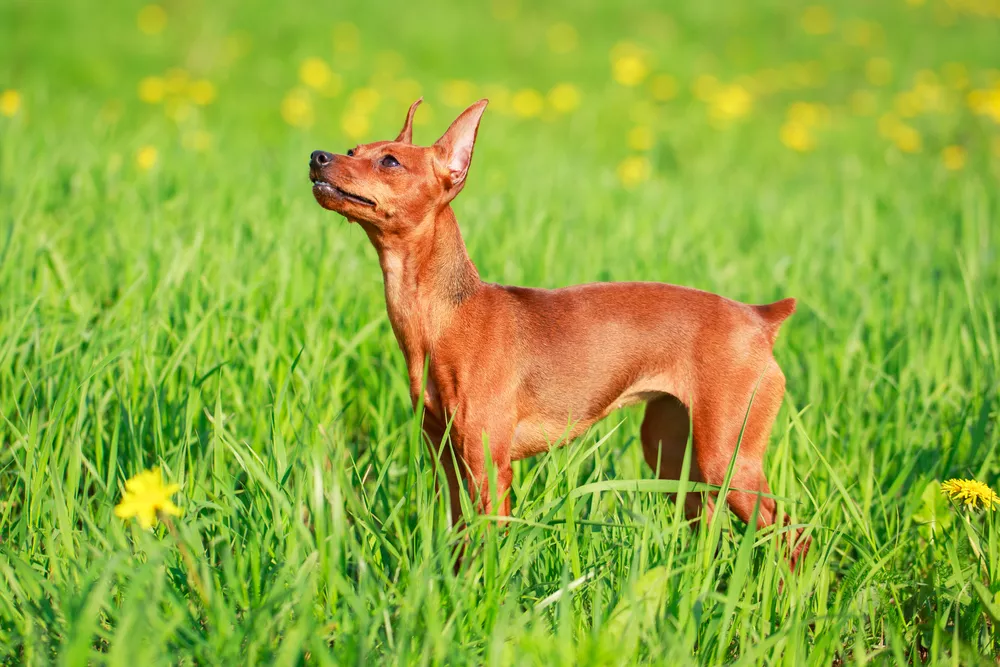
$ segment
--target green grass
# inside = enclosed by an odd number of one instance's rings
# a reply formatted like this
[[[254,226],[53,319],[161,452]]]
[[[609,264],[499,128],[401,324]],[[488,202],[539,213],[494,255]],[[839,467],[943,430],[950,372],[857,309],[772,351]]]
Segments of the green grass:
[[[997,485],[1000,437],[1000,124],[968,107],[969,90],[999,90],[996,2],[976,16],[965,2],[831,4],[830,32],[813,36],[799,26],[804,6],[765,1],[713,8],[692,1],[664,11],[654,3],[435,3],[416,13],[385,3],[285,8],[275,3],[170,1],[165,30],[149,37],[135,28],[139,5],[5,1],[0,4],[0,88],[19,91],[18,112],[0,123],[0,664],[720,664],[991,664],[1000,647],[1000,529],[991,514],[957,512],[934,485],[956,475]],[[472,257],[486,280],[551,287],[595,280],[657,280],[689,285],[755,304],[795,295],[800,310],[783,329],[774,354],[788,376],[788,394],[773,433],[765,468],[782,511],[814,537],[813,549],[795,577],[779,555],[780,531],[752,532],[725,512],[714,526],[691,527],[657,488],[635,491],[634,479],[651,480],[638,441],[641,407],[614,414],[577,442],[514,467],[514,521],[506,531],[471,513],[464,533],[451,530],[409,401],[405,366],[388,325],[376,258],[361,230],[314,204],[305,172],[310,150],[349,148],[341,123],[357,88],[380,91],[364,140],[396,136],[412,91],[400,79],[415,79],[428,101],[415,140],[429,144],[461,109],[447,105],[444,81],[467,80],[494,99],[483,121],[469,182],[455,208]],[[181,486],[176,540],[163,526],[149,532],[112,514],[127,477],[156,465]],[[173,116],[137,98],[139,81],[173,67],[214,83],[215,101]],[[905,153],[878,129],[922,69],[937,73],[945,105],[896,119],[920,133],[920,151]],[[344,84],[337,95],[304,94],[315,118],[310,127],[289,127],[279,112],[304,57],[324,58]],[[610,52],[622,40],[638,44],[651,75],[670,73],[680,89],[672,101],[652,101],[648,81],[631,88],[613,81]],[[519,118],[495,88],[548,90],[562,81],[578,86],[582,104],[570,114]],[[705,73],[753,89],[749,113],[719,126],[691,87]],[[797,153],[778,141],[792,102],[823,104],[811,152]],[[651,177],[627,190],[615,172],[622,159],[647,154]],[[578,46],[566,55],[549,52],[547,30],[559,20],[575,26]],[[891,80],[875,85],[864,79],[872,57],[892,63]],[[628,134],[638,124],[655,137],[649,152],[630,149]],[[965,148],[963,168],[948,171],[940,157],[946,145]],[[850,102],[856,90],[868,91],[876,110],[865,116]],[[145,172],[135,160],[144,145],[157,149],[156,165]],[[970,79],[964,88],[947,81],[960,62]],[[465,543],[469,556],[453,571],[455,547]],[[795,62],[815,72],[796,83]],[[197,568],[187,569],[178,539]],[[856,46],[858,30],[875,36]]]

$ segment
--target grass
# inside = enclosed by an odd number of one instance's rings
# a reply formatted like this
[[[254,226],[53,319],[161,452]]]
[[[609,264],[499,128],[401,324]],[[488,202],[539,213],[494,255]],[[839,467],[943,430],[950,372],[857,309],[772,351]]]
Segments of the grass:
[[[166,26],[128,4],[100,7],[74,0],[55,6],[13,0],[0,5],[0,90],[15,90],[0,132],[0,664],[719,664],[992,664],[1000,649],[1000,531],[993,515],[952,508],[936,485],[951,476],[997,482],[1000,354],[999,127],[971,91],[998,90],[996,3],[844,3],[821,10],[766,1],[711,9],[688,2],[664,12],[653,3],[459,6],[436,4],[416,14],[379,2],[352,11],[255,3],[164,2]],[[782,510],[816,540],[800,574],[791,577],[778,553],[781,532],[753,532],[724,512],[714,525],[691,528],[651,478],[637,441],[642,408],[617,413],[575,443],[514,467],[515,521],[501,532],[488,517],[471,517],[464,533],[451,530],[410,404],[404,363],[387,322],[378,263],[362,231],[314,205],[306,176],[306,156],[315,148],[341,150],[360,140],[395,137],[415,88],[429,100],[415,131],[417,143],[432,142],[469,97],[491,96],[467,187],[455,206],[472,257],[487,280],[547,287],[599,280],[658,280],[694,286],[752,303],[796,295],[800,311],[784,326],[775,353],[788,378],[788,394],[774,430],[765,468]],[[144,531],[113,516],[126,478],[155,465],[181,487],[176,531]],[[900,97],[932,72],[943,106],[923,100],[912,117]],[[319,56],[333,73],[319,92],[297,81],[301,62]],[[564,81],[576,87],[581,103],[567,114],[554,111],[546,91]],[[214,100],[195,106],[174,66],[212,83]],[[634,56],[647,71],[635,87],[614,81],[618,61]],[[149,104],[136,97],[141,79],[164,76],[165,99]],[[676,97],[656,101],[652,80],[665,72],[677,83]],[[788,124],[815,145],[801,153],[780,142]],[[470,554],[454,572],[454,547],[465,542]],[[551,25],[573,25],[574,41]]]

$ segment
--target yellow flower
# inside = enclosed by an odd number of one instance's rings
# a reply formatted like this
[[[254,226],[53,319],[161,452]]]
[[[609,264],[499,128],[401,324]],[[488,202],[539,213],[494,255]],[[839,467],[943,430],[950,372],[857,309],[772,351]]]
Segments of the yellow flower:
[[[972,90],[967,97],[968,106],[971,110],[980,115],[991,116],[995,122],[1000,123],[1000,87],[993,89]]]
[[[312,101],[307,91],[303,89],[294,89],[287,94],[282,101],[280,111],[285,122],[294,127],[304,128],[312,125],[314,121],[314,115]]]
[[[17,90],[9,89],[0,93],[0,115],[8,117],[12,117],[17,114],[21,106],[21,95]]]
[[[525,118],[537,116],[542,112],[544,105],[544,101],[540,93],[532,89],[523,89],[518,91],[514,94],[511,102],[513,110],[517,115]]]
[[[654,135],[651,129],[647,126],[640,125],[635,127],[629,131],[627,138],[628,146],[632,149],[638,151],[646,151],[651,149],[654,144]]]
[[[579,106],[581,99],[581,95],[579,89],[574,85],[570,83],[563,83],[557,85],[550,90],[548,94],[548,101],[550,106],[556,111],[560,113],[568,113],[573,111]]]
[[[151,104],[156,104],[162,102],[166,93],[166,85],[162,77],[156,76],[144,77],[140,82],[138,90],[139,98],[144,102]]]
[[[945,166],[948,170],[957,171],[964,167],[966,160],[966,151],[963,147],[956,145],[949,145],[942,152],[942,160]]]
[[[617,174],[623,186],[629,190],[648,179],[651,172],[651,166],[649,160],[643,156],[630,156],[621,162],[617,169]]]
[[[358,28],[350,22],[341,22],[333,25],[333,37],[335,50],[342,53],[353,53],[359,50],[360,35]]]
[[[476,97],[476,86],[472,82],[465,80],[451,80],[445,82],[441,87],[440,94],[442,102],[447,106],[452,107],[465,107],[475,101]]]
[[[880,57],[870,59],[866,64],[866,76],[868,80],[872,85],[883,86],[889,83],[892,78],[892,64],[889,60]]]
[[[199,79],[191,83],[188,89],[188,94],[192,102],[197,105],[202,106],[210,104],[215,99],[216,91],[214,84],[207,80],[203,79]]]
[[[577,46],[578,40],[577,32],[573,26],[566,23],[561,22],[551,25],[547,32],[547,39],[550,50],[554,53],[561,54],[566,54],[575,50]]]
[[[115,515],[124,520],[135,516],[143,529],[152,528],[156,523],[158,514],[179,516],[182,512],[169,498],[181,489],[179,484],[164,485],[160,469],[156,468],[135,475],[125,483],[125,492],[120,503],[114,509]]]
[[[811,150],[815,147],[815,142],[811,134],[808,126],[800,122],[790,120],[781,126],[779,135],[782,143],[790,149],[800,152],[805,152]]]
[[[156,164],[158,160],[158,152],[156,148],[152,146],[144,146],[137,152],[136,159],[137,166],[143,171],[147,171],[153,168]]]
[[[630,87],[636,86],[643,82],[648,74],[648,66],[640,49],[633,44],[625,42],[617,45],[612,49],[612,73],[614,80],[623,85]]]
[[[167,21],[167,15],[165,11],[161,6],[154,4],[150,4],[142,8],[139,12],[137,18],[137,24],[140,31],[148,35],[154,35],[162,32],[166,25]]]
[[[302,83],[314,89],[319,90],[323,89],[329,82],[332,76],[331,69],[325,61],[316,57],[309,57],[302,61],[299,68],[299,78]]]
[[[915,153],[920,151],[922,146],[922,140],[920,135],[914,128],[901,124],[896,128],[892,138],[896,145],[901,151],[909,153]]]
[[[826,121],[829,116],[829,111],[826,106],[822,104],[798,101],[792,104],[788,110],[788,116],[789,120],[807,126],[811,126],[819,124]]]
[[[826,7],[815,5],[807,8],[803,13],[800,21],[803,28],[807,33],[815,35],[827,34],[831,32],[833,27],[833,18],[830,12]]]
[[[661,102],[668,101],[676,97],[678,90],[678,82],[674,77],[668,74],[661,74],[652,78],[650,82],[650,91],[654,99]]]
[[[1000,497],[987,485],[976,480],[951,479],[941,484],[941,491],[952,500],[963,503],[966,508],[975,509],[980,505],[985,509],[992,510],[996,504],[1000,504]]]
[[[740,118],[746,115],[752,110],[753,98],[747,89],[737,84],[722,86],[712,97],[710,113],[713,119],[722,121]]]
[[[370,124],[367,116],[361,110],[353,110],[345,113],[341,120],[341,126],[344,132],[349,138],[357,140],[360,139],[367,134]]]

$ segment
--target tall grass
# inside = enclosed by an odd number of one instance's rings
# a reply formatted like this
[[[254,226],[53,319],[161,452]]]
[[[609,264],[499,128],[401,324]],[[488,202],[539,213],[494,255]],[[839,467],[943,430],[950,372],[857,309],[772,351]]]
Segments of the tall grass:
[[[997,481],[1000,284],[997,124],[965,108],[966,91],[988,85],[998,23],[942,5],[832,6],[834,32],[816,37],[798,28],[803,6],[656,9],[653,5],[510,8],[437,6],[401,21],[398,7],[284,9],[262,3],[168,3],[166,32],[148,37],[135,29],[135,7],[66,3],[60,9],[17,2],[0,7],[0,85],[20,91],[23,107],[0,122],[0,650],[2,664],[764,664],[991,664],[1000,651],[1000,535],[994,515],[952,508],[936,485],[951,476]],[[752,303],[797,296],[801,308],[783,329],[775,353],[788,378],[788,394],[774,430],[765,468],[788,528],[754,532],[724,511],[712,525],[692,526],[652,479],[637,441],[642,408],[617,413],[574,443],[514,466],[514,521],[504,526],[469,512],[464,530],[452,530],[410,402],[405,368],[386,318],[378,263],[361,230],[314,205],[305,173],[309,150],[353,145],[339,125],[349,90],[378,82],[378,54],[389,48],[403,55],[404,75],[421,81],[430,111],[415,140],[430,143],[456,113],[437,92],[440,81],[460,78],[542,90],[563,79],[579,85],[583,104],[570,114],[523,119],[499,102],[486,112],[469,181],[455,208],[472,256],[486,280],[550,287],[593,280],[660,280],[699,287]],[[876,117],[852,115],[845,101],[854,88],[874,89],[882,114],[919,69],[941,70],[950,61],[965,63],[972,80],[948,111],[918,117],[924,148],[911,155],[878,134]],[[741,73],[813,59],[824,64],[824,83],[755,96],[750,114],[720,129],[689,89],[702,72],[734,81]],[[125,479],[154,465],[182,486],[177,538],[162,528],[146,532],[113,516]],[[134,98],[138,80],[179,64],[215,80],[219,99],[181,122]],[[278,111],[303,57],[323,56],[344,79],[344,91],[329,100],[316,95],[312,128],[288,128]],[[651,70],[672,72],[682,89],[675,101],[650,104],[647,90],[612,82],[608,51],[625,39],[646,46]],[[802,99],[824,104],[832,116],[814,151],[798,154],[778,141],[788,105]],[[615,172],[637,123],[655,131],[649,179],[625,189]],[[407,106],[384,91],[366,139],[395,137]],[[815,544],[795,576],[780,555],[787,531],[798,526]],[[546,52],[547,27],[559,20],[575,25],[580,40],[570,56]],[[881,44],[848,48],[843,31],[859,18],[884,26]],[[231,62],[203,55],[234,34],[249,36],[250,52]],[[356,23],[362,43],[352,55],[330,42],[331,23]],[[867,61],[889,59],[896,77],[884,90],[863,81]],[[942,166],[940,148],[962,144],[969,157],[957,172]],[[195,130],[211,132],[210,151],[186,150],[183,138]],[[156,166],[143,171],[134,156],[146,144],[157,148]],[[186,568],[177,540],[193,555],[198,579]],[[941,6],[957,14],[941,28]]]

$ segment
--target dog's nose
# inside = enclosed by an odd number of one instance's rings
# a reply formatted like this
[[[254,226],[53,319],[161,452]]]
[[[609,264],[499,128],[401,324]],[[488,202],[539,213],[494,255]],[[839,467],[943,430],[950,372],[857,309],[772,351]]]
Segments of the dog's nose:
[[[311,153],[310,166],[317,167],[322,167],[332,161],[333,157],[329,152],[318,150]]]

